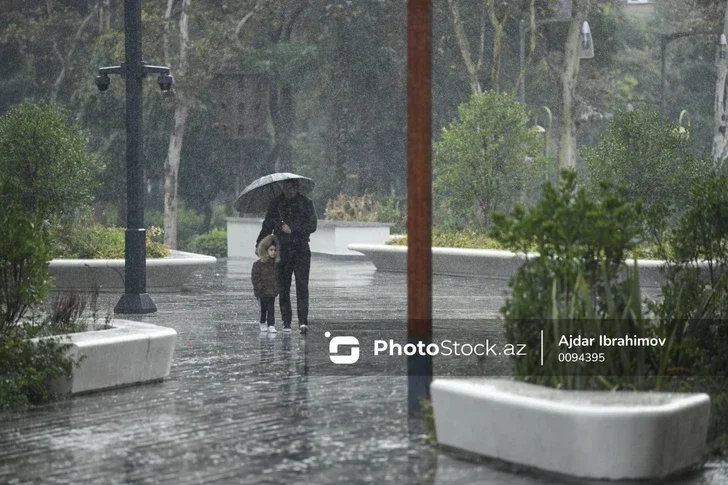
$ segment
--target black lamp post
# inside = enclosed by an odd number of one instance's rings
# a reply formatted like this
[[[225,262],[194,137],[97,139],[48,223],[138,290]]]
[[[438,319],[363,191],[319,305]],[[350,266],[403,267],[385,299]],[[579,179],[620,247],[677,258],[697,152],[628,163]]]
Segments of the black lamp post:
[[[169,68],[161,66],[148,66],[142,60],[141,19],[142,13],[141,0],[124,0],[125,47],[125,62],[118,66],[100,68],[95,81],[99,91],[106,91],[110,84],[109,74],[117,74],[123,77],[126,83],[126,122],[127,144],[126,148],[127,178],[127,225],[125,235],[125,292],[115,307],[113,312],[124,314],[142,314],[156,312],[157,308],[146,291],[146,232],[144,222],[144,171],[143,148],[142,79],[147,73],[157,73],[159,86],[165,92],[171,88],[173,81]]]

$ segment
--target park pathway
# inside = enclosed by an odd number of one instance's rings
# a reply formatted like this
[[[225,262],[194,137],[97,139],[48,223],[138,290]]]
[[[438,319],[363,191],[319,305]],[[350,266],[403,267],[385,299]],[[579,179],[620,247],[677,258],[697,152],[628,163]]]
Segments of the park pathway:
[[[407,384],[403,357],[384,360],[380,367],[371,361],[351,366],[333,366],[328,358],[327,330],[333,335],[356,335],[365,343],[370,338],[405,340],[406,279],[404,274],[377,273],[369,262],[336,260],[314,257],[311,276],[311,334],[304,338],[297,334],[260,335],[249,276],[253,260],[219,261],[215,267],[193,276],[182,293],[152,295],[159,313],[134,319],[176,328],[178,339],[170,377],[165,382],[92,394],[22,412],[0,414],[0,484],[326,484],[369,483],[542,485],[583,482],[513,470],[502,464],[465,462],[429,445],[421,423],[407,418]],[[494,318],[504,300],[505,281],[450,277],[435,277],[434,288],[435,335],[464,340],[502,339],[502,327]],[[510,366],[505,358],[482,359],[435,359],[436,375],[506,375]],[[711,464],[703,471],[672,483],[683,485],[715,485],[728,483],[728,464]],[[117,296],[105,303],[114,306]]]

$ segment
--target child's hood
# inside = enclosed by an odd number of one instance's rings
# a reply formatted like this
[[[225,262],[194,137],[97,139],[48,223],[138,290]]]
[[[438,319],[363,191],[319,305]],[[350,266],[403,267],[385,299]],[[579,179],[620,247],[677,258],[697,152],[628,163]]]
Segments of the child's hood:
[[[279,252],[280,252],[280,246],[276,237],[272,234],[267,236],[261,240],[258,246],[258,255],[261,261],[265,263],[270,259],[267,252],[269,247],[272,245],[275,245],[279,251],[277,252],[275,262],[279,262],[280,260]]]

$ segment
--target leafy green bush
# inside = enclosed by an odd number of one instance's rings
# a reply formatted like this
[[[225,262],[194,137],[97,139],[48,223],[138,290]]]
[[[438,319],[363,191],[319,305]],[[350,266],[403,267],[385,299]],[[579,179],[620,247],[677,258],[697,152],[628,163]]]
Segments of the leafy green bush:
[[[367,222],[375,222],[377,217],[377,203],[372,194],[365,194],[361,196],[354,196],[341,193],[334,199],[329,200],[326,206],[324,216],[326,220],[338,221]]]
[[[50,255],[46,238],[46,230],[40,214],[30,212],[17,203],[8,201],[4,193],[0,198],[3,208],[0,212],[0,271],[0,336],[22,319],[26,311],[43,300],[51,286],[51,276],[49,270]]]
[[[76,221],[66,226],[58,224],[51,234],[51,242],[53,258],[84,259],[125,259],[125,229],[120,227],[107,227],[84,219],[80,221]],[[162,242],[162,230],[153,226],[146,229],[146,258],[161,258],[169,255],[169,248]]]
[[[529,118],[522,104],[516,101],[512,95],[490,91],[475,96],[459,107],[458,117],[448,126],[443,129],[441,140],[434,145],[434,188],[436,208],[448,215],[443,220],[455,221],[456,226],[489,226],[491,212],[509,208],[520,198],[524,188],[534,179],[544,180],[548,174],[544,158],[540,157],[542,142],[537,134],[531,127]]]
[[[597,193],[599,181],[607,181],[624,188],[627,199],[634,202],[641,197],[646,210],[656,205],[680,210],[688,201],[691,182],[702,175],[710,165],[691,151],[690,140],[677,132],[678,125],[661,119],[657,112],[650,110],[636,110],[616,112],[607,130],[594,145],[585,148],[584,157],[593,190]]]
[[[402,232],[406,229],[406,204],[400,199],[392,195],[383,200],[379,200],[375,195],[367,193],[361,196],[353,196],[341,193],[336,198],[328,201],[326,207],[324,215],[325,220],[360,222],[377,222],[393,224],[392,229],[395,233]]]
[[[59,339],[41,339],[37,341],[29,340],[27,335],[17,332],[12,335],[0,336],[0,410],[23,408],[30,404],[38,404],[52,400],[59,396],[50,391],[48,384],[53,378],[70,377],[74,363],[72,358],[66,356],[67,345]]]
[[[439,247],[465,248],[482,249],[507,249],[504,245],[490,236],[484,230],[464,229],[458,231],[439,228],[432,228],[432,247]],[[390,245],[408,245],[408,238],[404,236],[386,242]]]
[[[205,234],[196,236],[192,238],[188,244],[188,250],[195,253],[208,255],[220,258],[227,257],[227,234],[226,230],[218,229],[216,228]]]
[[[542,199],[527,211],[517,204],[510,216],[497,213],[493,215],[494,227],[490,235],[510,249],[526,253],[534,249],[539,255],[530,259],[520,267],[509,283],[512,292],[501,311],[505,317],[506,335],[510,343],[526,344],[528,348],[539,348],[541,330],[545,350],[543,367],[538,353],[516,359],[516,368],[518,375],[532,382],[557,387],[575,389],[630,387],[645,387],[647,383],[631,377],[655,375],[657,364],[648,349],[627,356],[619,347],[597,348],[582,347],[577,351],[584,354],[607,353],[603,361],[561,362],[558,357],[565,349],[559,345],[562,336],[579,335],[586,337],[635,335],[642,337],[654,335],[650,323],[642,314],[638,273],[626,270],[625,255],[636,247],[640,228],[641,204],[628,202],[608,184],[602,184],[597,198],[588,197],[584,189],[577,189],[575,172],[563,171],[558,191],[549,183],[544,185]]]
[[[691,188],[691,198],[683,215],[669,239],[674,250],[665,271],[667,282],[662,289],[663,299],[653,305],[653,310],[660,319],[662,334],[675,335],[676,343],[671,356],[671,366],[691,374],[728,376],[728,178],[722,175],[714,174],[704,179],[695,181]],[[698,264],[706,264],[707,270],[701,271]]]
[[[177,230],[178,230],[177,239],[177,247],[187,249],[188,243],[193,236],[199,235],[203,224],[203,217],[192,210],[187,209],[180,204],[178,212]],[[164,228],[164,214],[159,211],[147,211],[145,214],[145,223],[148,229],[151,227]]]
[[[395,234],[400,234],[406,232],[407,220],[407,201],[392,195],[378,202],[376,222],[388,223],[392,224],[390,231]]]
[[[72,215],[76,209],[89,205],[94,190],[98,183],[97,179],[103,167],[87,149],[86,138],[69,112],[50,104],[19,104],[0,118],[0,168],[2,191],[11,200],[19,202],[27,209],[37,213],[44,219],[50,220]]]

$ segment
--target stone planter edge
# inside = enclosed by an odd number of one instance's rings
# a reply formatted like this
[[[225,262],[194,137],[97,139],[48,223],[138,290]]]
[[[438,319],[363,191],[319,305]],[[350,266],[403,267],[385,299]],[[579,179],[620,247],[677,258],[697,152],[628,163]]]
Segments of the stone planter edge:
[[[672,393],[589,391],[566,391],[503,379],[488,378],[458,379],[441,378],[433,381],[431,386],[432,402],[438,445],[472,455],[500,460],[534,469],[574,477],[601,480],[662,480],[700,465],[705,447],[711,403],[709,395],[702,393]],[[499,382],[511,382],[501,389]]]
[[[175,345],[177,333],[174,329],[151,324],[120,319],[114,319],[109,324],[111,328],[62,335],[48,338],[59,338],[62,344],[71,344],[66,353],[76,362],[80,362],[79,367],[74,367],[71,379],[63,378],[57,379],[49,384],[52,391],[72,395],[133,385],[143,383],[160,381],[169,376]]]
[[[107,292],[124,291],[124,281],[125,259],[55,259],[50,262],[49,268],[54,278],[54,291],[92,291],[97,289],[101,292]],[[172,292],[179,291],[192,272],[207,266],[214,265],[218,258],[205,255],[174,250],[170,250],[170,256],[163,258],[150,258],[146,260],[147,276],[147,289],[149,293],[160,292]]]
[[[504,250],[432,247],[433,265],[433,274],[443,275],[484,277],[498,279],[508,279],[514,275],[517,269],[525,260],[525,254]],[[379,271],[400,272],[407,272],[407,246],[391,245],[349,244],[348,249],[362,254],[369,258]],[[637,260],[640,276],[640,282],[643,287],[659,288],[664,282],[664,278],[659,269],[666,263],[660,260],[641,260]],[[635,260],[627,260],[628,267],[633,267]],[[530,258],[538,255],[535,253],[529,253]]]

